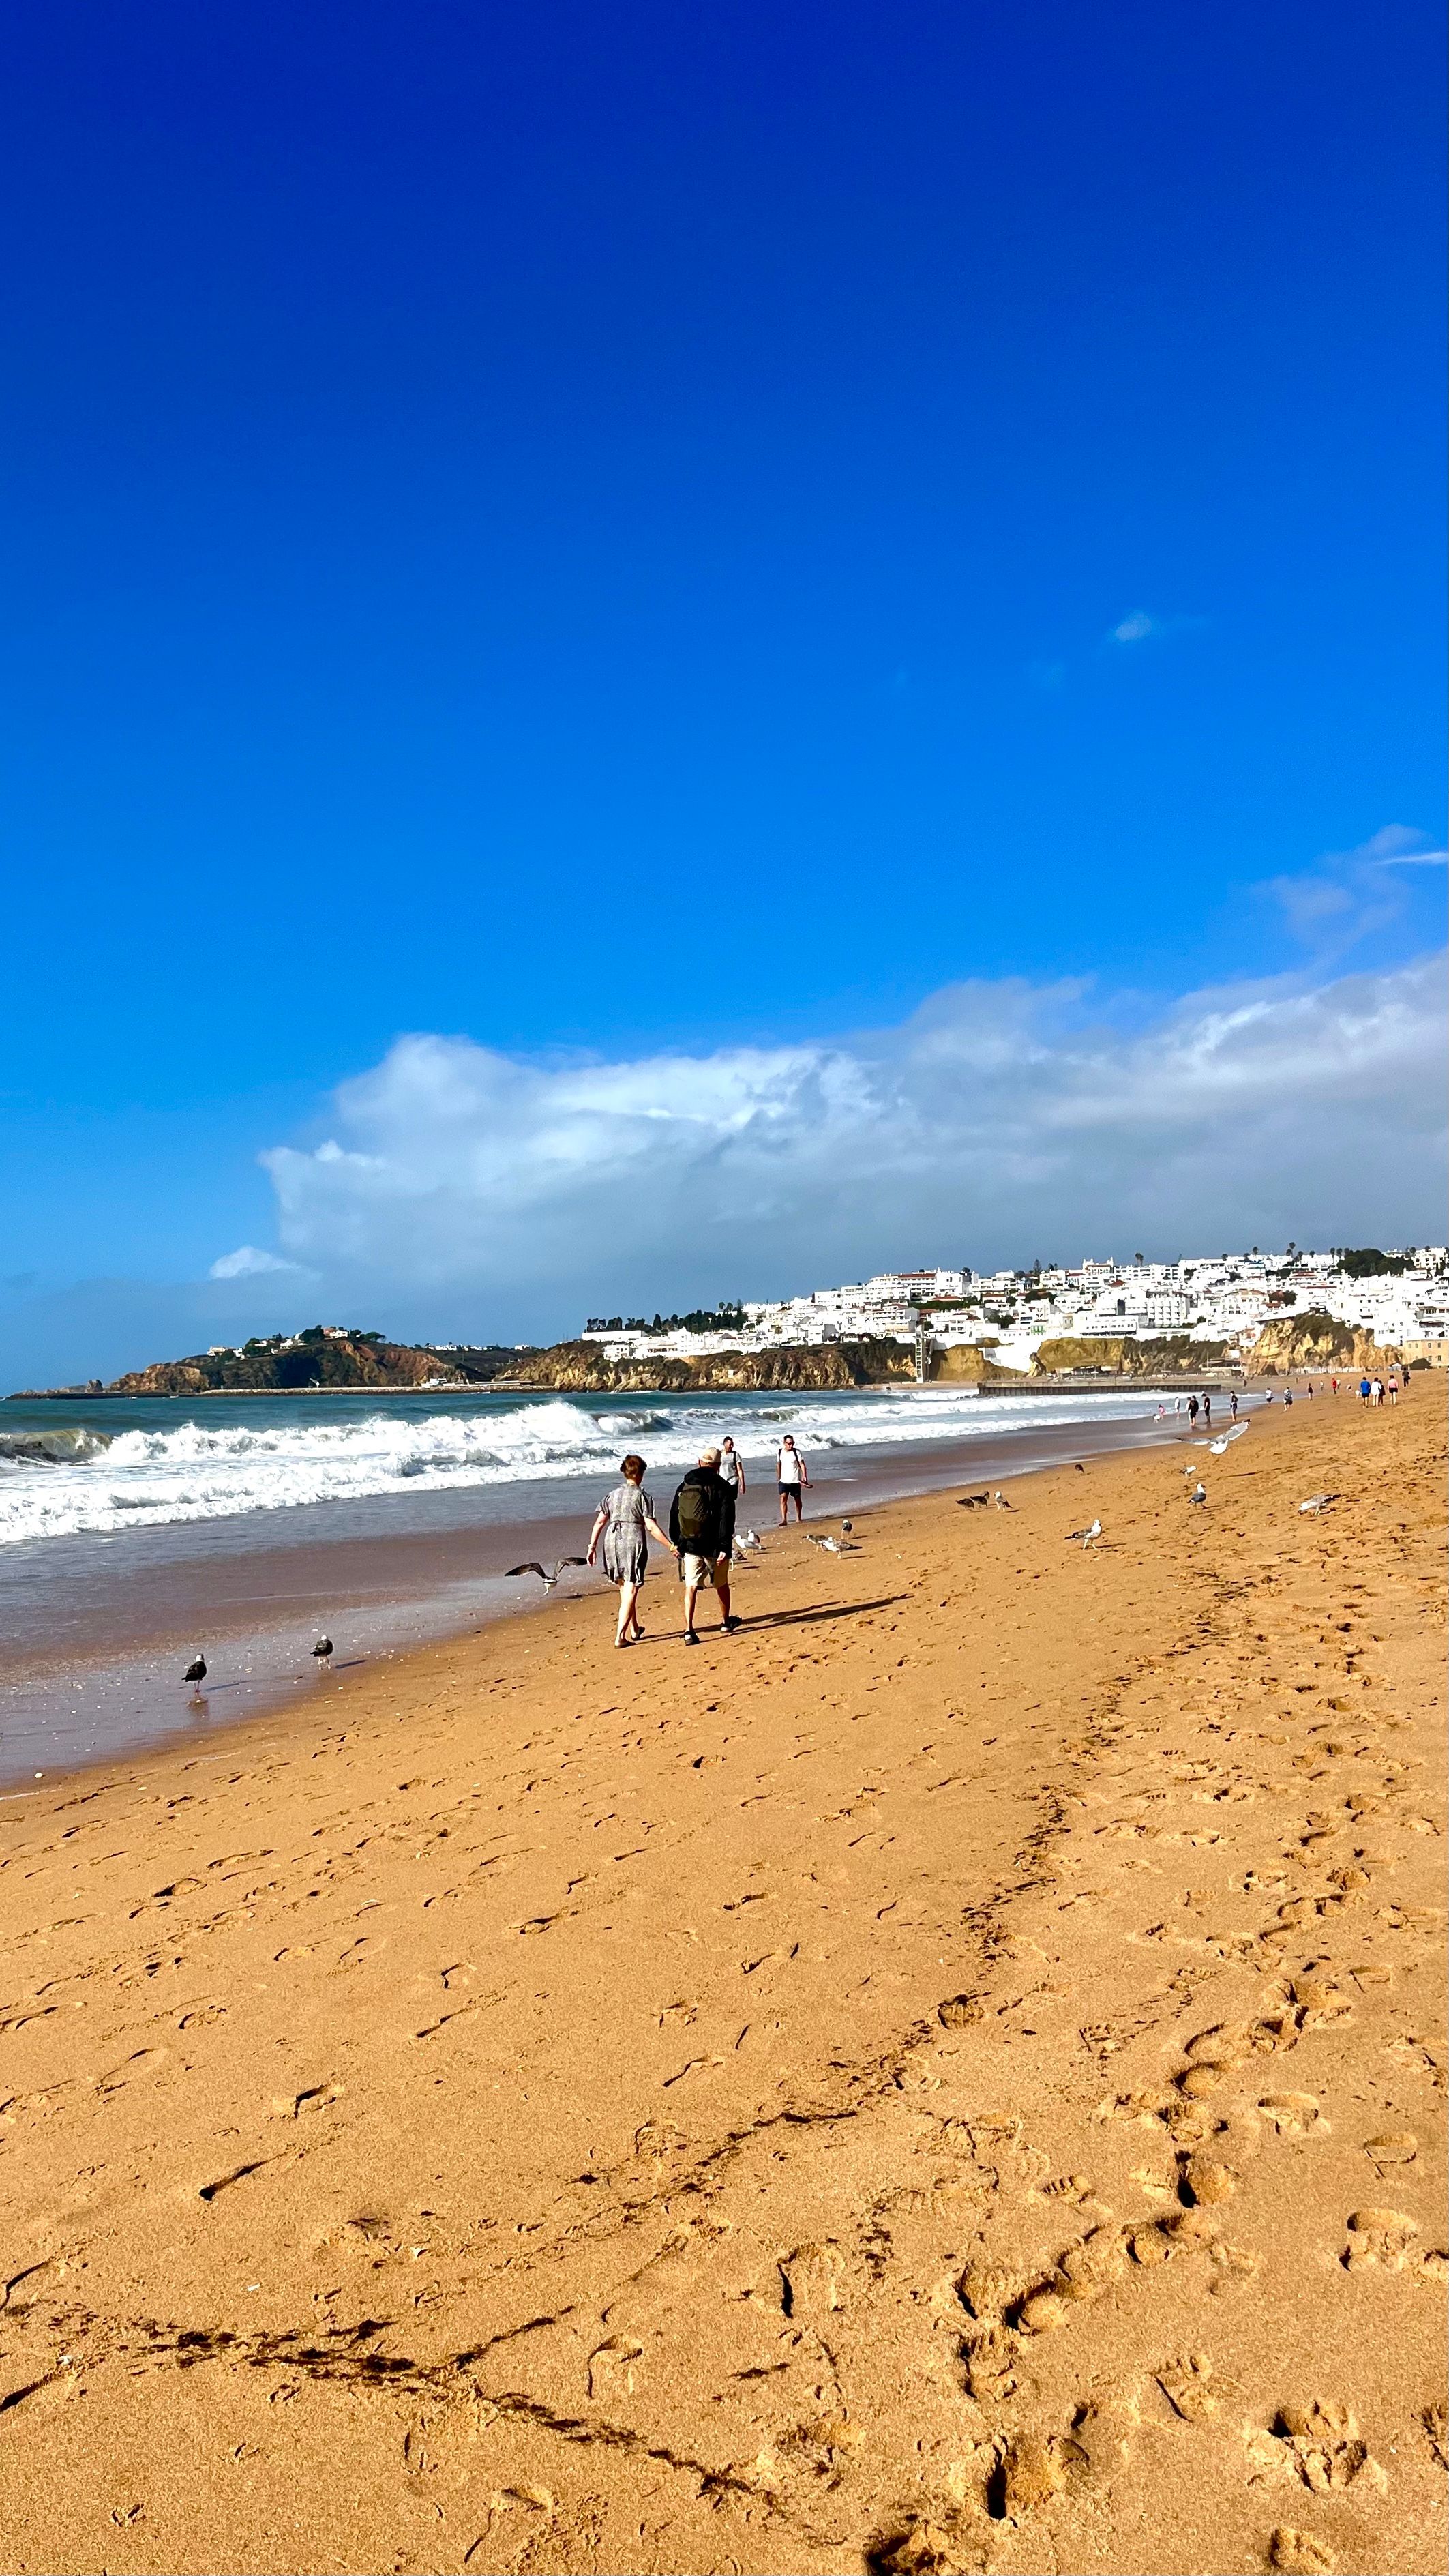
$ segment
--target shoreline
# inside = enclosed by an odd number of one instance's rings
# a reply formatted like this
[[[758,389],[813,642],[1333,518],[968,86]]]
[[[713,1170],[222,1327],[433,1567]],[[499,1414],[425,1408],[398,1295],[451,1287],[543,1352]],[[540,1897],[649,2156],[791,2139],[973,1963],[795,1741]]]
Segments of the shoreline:
[[[1155,1445],[1021,1478],[1013,1514],[943,1512],[935,1496],[880,1506],[860,1556],[826,1560],[793,1535],[756,1573],[747,1630],[614,1654],[604,1605],[579,1600],[355,1677],[297,1724],[259,1717],[209,1747],[151,1753],[0,1810],[0,1929],[9,1975],[6,2212],[15,2254],[0,2391],[17,2417],[0,2481],[14,2576],[275,2576],[279,2568],[588,2576],[880,2576],[1307,2567],[1426,2576],[1442,2562],[1442,2053],[1431,1983],[1442,1970],[1441,1401],[1370,1414],[1349,1400],[1272,1419],[1213,1466],[1205,1512]],[[1095,1513],[1107,1552],[1066,1543]]]
[[[10,1636],[0,1667],[0,1795],[24,1794],[38,1771],[47,1784],[152,1744],[176,1745],[187,1727],[216,1741],[229,1725],[290,1706],[315,1682],[309,1653],[316,1632],[334,1634],[342,1666],[361,1656],[366,1668],[551,1605],[501,1581],[507,1563],[581,1549],[596,1497],[594,1483],[579,1478],[577,1490],[513,1488],[521,1510],[508,1525],[460,1518],[429,1533],[380,1528],[374,1536],[276,1529],[277,1512],[167,1525],[178,1553],[149,1571],[128,1556],[129,1533],[98,1545],[93,1535],[30,1544],[65,1550],[83,1567],[89,1631],[42,1604],[39,1644]],[[1012,1481],[1072,1456],[1099,1457],[1188,1438],[1184,1418],[1143,1414],[1014,1428],[965,1441],[878,1451],[826,1450],[806,1508],[827,1518],[970,1483]],[[200,1646],[212,1668],[203,1693],[184,1700],[175,1676]],[[768,1544],[776,1505],[774,1489],[756,1482],[748,1490],[740,1526],[763,1513]],[[602,1598],[601,1576],[566,1576],[564,1598]],[[297,1506],[311,1516],[337,1507]],[[380,1522],[388,1498],[372,1498]]]

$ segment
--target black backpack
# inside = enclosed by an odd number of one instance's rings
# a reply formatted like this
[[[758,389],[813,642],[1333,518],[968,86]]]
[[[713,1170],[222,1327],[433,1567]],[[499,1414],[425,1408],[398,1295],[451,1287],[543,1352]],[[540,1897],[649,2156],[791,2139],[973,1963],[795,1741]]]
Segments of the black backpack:
[[[680,1488],[677,1499],[677,1515],[681,1549],[697,1555],[709,1555],[715,1553],[718,1527],[718,1513],[716,1496],[704,1481],[686,1480]]]

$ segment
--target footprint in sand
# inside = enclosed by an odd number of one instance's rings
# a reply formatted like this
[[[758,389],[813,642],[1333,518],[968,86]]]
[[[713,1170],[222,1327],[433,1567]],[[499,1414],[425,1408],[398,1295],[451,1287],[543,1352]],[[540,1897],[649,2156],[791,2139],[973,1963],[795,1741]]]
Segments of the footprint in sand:
[[[166,2058],[166,2050],[157,2048],[145,2048],[135,2053],[95,2079],[95,2090],[103,2099],[118,2092],[136,2078],[159,2071]]]
[[[591,2401],[605,2404],[616,2403],[633,2394],[635,2387],[635,2366],[643,2357],[644,2345],[629,2337],[621,2335],[610,2338],[591,2353],[588,2362],[588,2394]]]
[[[806,2243],[780,2261],[779,2268],[782,2286],[781,2305],[786,2316],[811,2323],[845,2308],[845,2259],[837,2243]]]
[[[1385,2132],[1366,2141],[1362,2150],[1382,2177],[1387,2170],[1412,2164],[1417,2158],[1418,2140],[1411,2131]]]
[[[1280,2526],[1273,2531],[1268,2545],[1267,2562],[1271,2569],[1284,2572],[1284,2576],[1333,2576],[1338,2561],[1330,2550],[1313,2536],[1287,2526]]]
[[[1339,2260],[1349,2272],[1376,2265],[1388,2270],[1401,2271],[1410,2258],[1413,2241],[1420,2231],[1414,2217],[1387,2206],[1369,2206],[1353,2212],[1348,2219],[1348,2243]]]
[[[1262,2116],[1271,2122],[1278,2135],[1293,2134],[1305,2135],[1314,2130],[1326,2131],[1329,2124],[1323,2119],[1317,2098],[1309,2093],[1297,2091],[1261,2096],[1257,2107]]]
[[[1280,2410],[1270,2431],[1284,2462],[1311,2492],[1323,2494],[1359,2485],[1385,2494],[1388,2483],[1385,2473],[1360,2437],[1358,2424],[1346,2402],[1314,2401],[1306,2406],[1286,2405]]]
[[[1206,2354],[1188,2353],[1163,2365],[1155,2374],[1158,2384],[1180,2418],[1191,2423],[1207,2421],[1218,2412],[1222,2399],[1238,2393],[1238,2383],[1228,2378],[1215,2378],[1213,2362]]]

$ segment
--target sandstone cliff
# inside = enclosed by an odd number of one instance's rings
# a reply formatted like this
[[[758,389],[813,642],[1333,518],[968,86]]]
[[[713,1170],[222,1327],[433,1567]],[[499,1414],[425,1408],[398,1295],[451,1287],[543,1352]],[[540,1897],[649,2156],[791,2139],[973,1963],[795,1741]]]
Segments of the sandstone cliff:
[[[608,1361],[595,1345],[576,1341],[521,1356],[493,1382],[499,1387],[540,1387],[579,1393],[642,1392],[832,1390],[915,1379],[914,1355],[909,1346],[884,1339],[809,1346],[789,1346],[761,1352],[721,1352],[690,1359],[662,1357]]]
[[[977,1345],[952,1345],[935,1353],[930,1368],[931,1382],[960,1382],[1021,1384],[1023,1372],[999,1366],[989,1355],[989,1348]]]
[[[1399,1360],[1401,1355],[1397,1347],[1379,1344],[1371,1333],[1357,1331],[1320,1310],[1308,1310],[1298,1315],[1276,1317],[1264,1325],[1247,1358],[1254,1374],[1289,1374],[1307,1370],[1380,1371]]]
[[[1227,1361],[1231,1346],[1225,1341],[1199,1341],[1181,1335],[1141,1342],[1128,1337],[1064,1337],[1042,1341],[1032,1365],[1032,1376],[1048,1376],[1078,1372],[1106,1372],[1130,1378],[1158,1378],[1219,1368]]]

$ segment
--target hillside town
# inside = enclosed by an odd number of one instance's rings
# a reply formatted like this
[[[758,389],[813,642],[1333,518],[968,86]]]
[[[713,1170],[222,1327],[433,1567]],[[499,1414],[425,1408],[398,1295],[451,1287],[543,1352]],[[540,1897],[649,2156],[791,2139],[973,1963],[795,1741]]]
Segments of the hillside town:
[[[1070,1337],[1086,1340],[1190,1340],[1227,1346],[1247,1363],[1265,1325],[1298,1314],[1318,1314],[1413,1356],[1441,1360],[1449,1337],[1449,1248],[1303,1250],[1291,1243],[1285,1250],[1189,1256],[1173,1261],[1085,1259],[1075,1268],[1044,1266],[979,1274],[964,1265],[896,1271],[775,1301],[747,1301],[681,1317],[590,1318],[583,1336],[611,1360],[762,1351],[868,1338],[930,1344],[940,1352],[965,1343],[989,1350],[994,1365],[1026,1371],[1044,1342]]]

